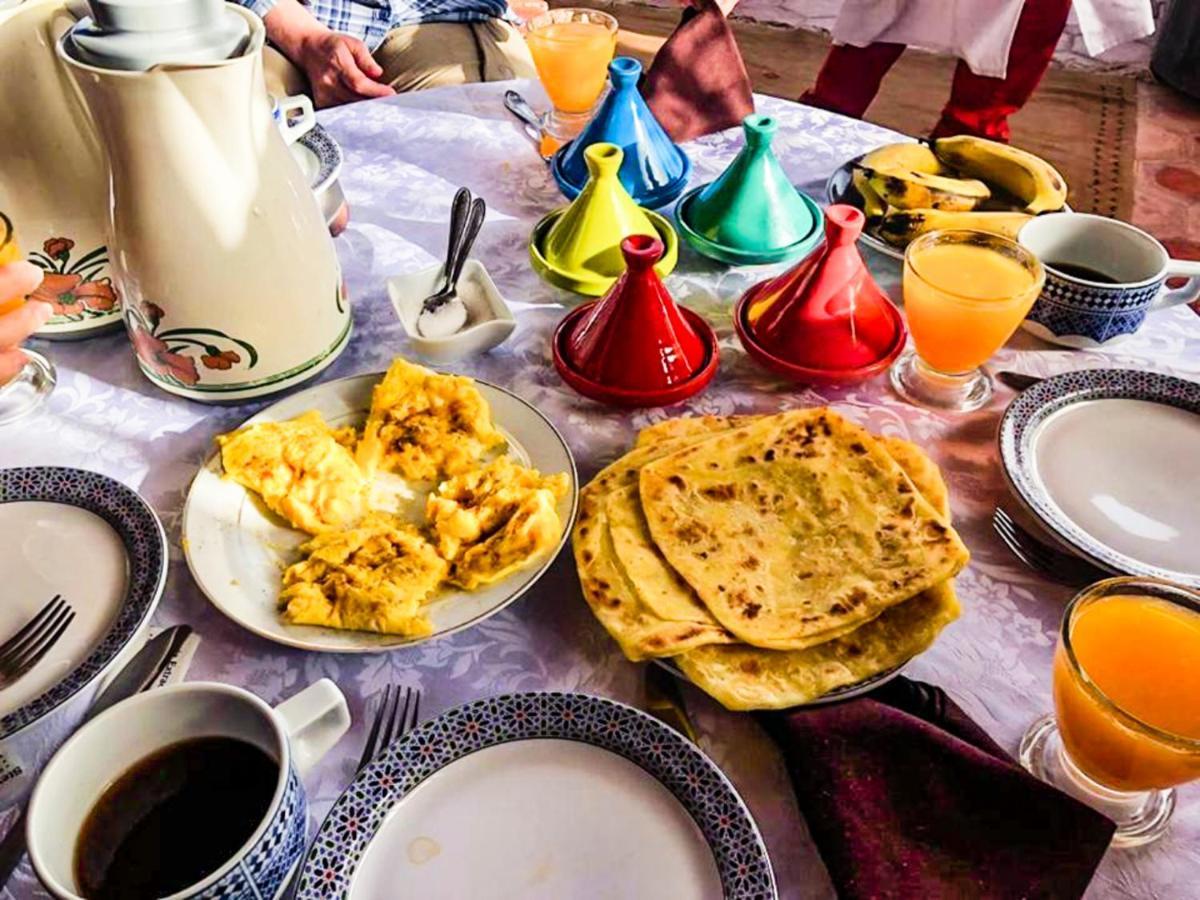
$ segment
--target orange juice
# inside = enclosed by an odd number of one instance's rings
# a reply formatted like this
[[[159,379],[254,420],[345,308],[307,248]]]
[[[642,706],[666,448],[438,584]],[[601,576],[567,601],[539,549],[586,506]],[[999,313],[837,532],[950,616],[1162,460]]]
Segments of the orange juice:
[[[1070,644],[1079,667],[1073,666],[1061,641],[1055,656],[1053,685],[1058,724],[1066,751],[1079,768],[1096,781],[1115,790],[1138,791],[1171,787],[1200,777],[1200,718],[1200,613],[1151,597],[1116,594],[1080,607],[1069,625]],[[1109,704],[1084,687],[1079,668],[1112,704],[1150,728],[1141,727],[1116,713]],[[1154,729],[1180,739],[1154,733]]]
[[[989,246],[963,243],[934,243],[906,256],[903,291],[910,329],[918,355],[931,367],[945,373],[964,373],[979,367],[1008,340],[1024,318],[1041,290],[1043,276],[1017,259]]]
[[[15,262],[23,258],[13,229],[9,220],[0,212],[0,266]],[[26,299],[22,296],[7,298],[0,298],[0,316],[20,307]]]
[[[585,17],[561,21],[541,17],[530,24],[526,39],[541,82],[556,110],[567,113],[586,113],[594,106],[605,85],[608,64],[613,57],[616,46],[615,20],[610,17],[601,18],[593,13],[595,20]],[[565,10],[555,10],[547,15],[552,16]]]

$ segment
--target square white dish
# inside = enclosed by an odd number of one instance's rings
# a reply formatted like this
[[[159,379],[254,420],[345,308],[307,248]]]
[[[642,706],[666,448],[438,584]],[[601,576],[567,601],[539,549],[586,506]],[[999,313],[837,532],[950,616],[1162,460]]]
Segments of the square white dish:
[[[440,285],[443,268],[440,264],[414,273],[388,278],[387,286],[389,296],[413,349],[422,356],[433,362],[446,362],[485,352],[505,341],[516,327],[515,318],[484,266],[477,259],[467,259],[459,280],[457,292],[467,309],[467,322],[459,331],[444,337],[426,337],[421,335],[417,323],[424,299],[436,292]]]

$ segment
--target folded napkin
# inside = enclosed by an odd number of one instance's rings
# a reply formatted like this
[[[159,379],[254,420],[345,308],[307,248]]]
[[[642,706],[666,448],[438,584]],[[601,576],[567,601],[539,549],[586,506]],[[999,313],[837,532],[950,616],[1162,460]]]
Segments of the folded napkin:
[[[1107,848],[1115,827],[1109,819],[1023,771],[939,688],[900,677],[861,698],[826,706],[757,714],[757,718],[781,748],[799,804],[840,898],[939,897],[1012,898],[1068,898],[1082,895]]]
[[[737,125],[754,110],[750,81],[739,49],[725,16],[714,0],[694,0],[696,5],[685,10],[680,24],[658,51],[645,76],[642,92],[651,110],[673,140],[681,142]]]

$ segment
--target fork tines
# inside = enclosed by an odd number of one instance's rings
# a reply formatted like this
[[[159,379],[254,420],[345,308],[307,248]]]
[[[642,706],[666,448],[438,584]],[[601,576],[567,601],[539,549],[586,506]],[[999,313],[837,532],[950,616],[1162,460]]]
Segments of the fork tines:
[[[1082,585],[1108,577],[1107,573],[1087,561],[1053,547],[1035,537],[1017,522],[1002,508],[996,507],[993,516],[993,526],[1002,541],[1017,558],[1031,568],[1067,585]]]
[[[380,752],[417,725],[419,717],[420,691],[407,687],[402,688],[389,684],[385,688],[377,707],[374,719],[358,767],[359,772],[366,767]]]
[[[23,627],[0,646],[0,687],[7,687],[33,668],[60,639],[75,617],[75,611],[57,594]]]

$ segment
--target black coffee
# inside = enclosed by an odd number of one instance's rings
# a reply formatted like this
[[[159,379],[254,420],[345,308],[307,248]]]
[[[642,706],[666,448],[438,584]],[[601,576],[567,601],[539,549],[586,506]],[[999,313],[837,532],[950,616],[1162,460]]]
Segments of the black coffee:
[[[87,817],[75,849],[75,873],[81,895],[89,900],[148,900],[172,894],[209,876],[232,858],[258,828],[269,809],[278,780],[280,766],[258,747],[237,739],[216,737],[190,740],[171,745],[140,761],[106,790]]]
[[[1105,284],[1120,284],[1121,280],[1106,273],[1089,267],[1072,263],[1046,262],[1046,266],[1063,275],[1087,281]]]

